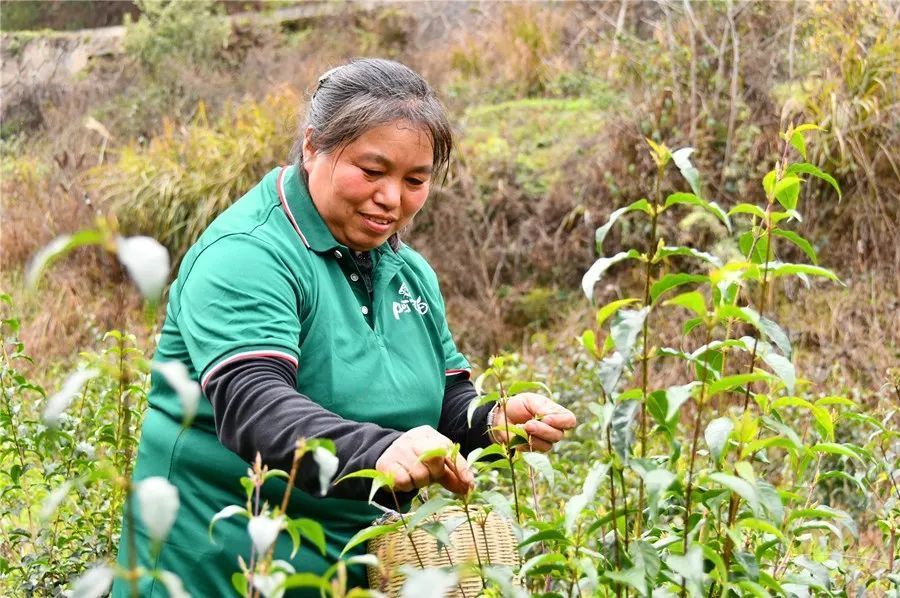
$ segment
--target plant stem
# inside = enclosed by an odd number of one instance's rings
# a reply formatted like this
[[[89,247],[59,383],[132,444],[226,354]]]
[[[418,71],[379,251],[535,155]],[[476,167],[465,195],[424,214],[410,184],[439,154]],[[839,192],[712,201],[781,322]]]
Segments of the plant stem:
[[[609,476],[609,482],[611,502],[612,518],[612,524],[614,543],[614,550],[616,565],[620,571],[622,567],[622,562],[618,537],[616,488],[615,485],[615,479],[612,464],[608,470]],[[610,456],[614,455],[611,443],[611,432],[607,428],[607,446]],[[616,595],[621,596],[621,587],[618,583],[616,586]]]
[[[516,514],[516,520],[517,524],[521,524],[521,516],[517,489],[516,476],[514,464],[514,453],[510,444],[511,438],[509,430],[509,421],[507,413],[507,398],[503,397],[501,401],[501,405],[504,415],[504,424],[506,436],[506,454],[510,469],[512,489]],[[502,386],[501,391],[502,394]]]
[[[420,566],[420,568],[425,569],[425,567],[415,542],[412,536],[412,533],[407,524],[406,519],[402,513],[399,501],[393,488],[391,488],[391,493],[400,519],[413,548],[418,562]]]
[[[125,509],[128,532],[127,540],[129,552],[128,565],[129,563],[129,577],[132,598],[139,598],[139,592],[137,574],[137,562],[135,532],[135,520],[133,510],[133,489],[130,480],[124,477],[125,483],[126,500]]]
[[[640,457],[645,459],[647,440],[647,418],[646,407],[648,398],[649,378],[649,323],[650,315],[649,311],[644,319],[642,333],[641,383],[642,399],[640,419]],[[652,211],[650,240],[647,249],[647,259],[645,271],[643,304],[646,308],[650,307],[651,301],[650,290],[654,272],[652,259],[657,245],[658,214],[661,207],[661,179],[663,175],[663,167],[659,166],[655,183],[655,200]],[[645,496],[645,485],[642,477],[639,484],[635,526],[635,537],[639,539],[642,533],[643,515]],[[626,533],[625,542],[627,547],[628,539],[626,525]]]
[[[463,497],[463,504],[466,517],[472,539],[475,552],[479,567],[479,572],[483,588],[486,587],[486,581],[484,575],[484,568],[478,548],[476,537],[474,530],[474,526],[472,525],[471,516],[468,503],[468,496]]]
[[[281,505],[281,513],[286,513],[289,502],[289,500],[299,467],[299,464],[306,451],[306,440],[302,438],[297,440],[294,455],[287,485]]]
[[[687,484],[685,494],[685,515],[683,539],[683,551],[686,555],[688,551],[689,537],[688,528],[692,510],[691,498],[693,487],[693,477],[704,404],[706,399],[707,383],[709,376],[709,366],[704,362],[701,383],[701,390],[696,411],[691,447]],[[711,327],[707,325],[704,346],[709,345],[711,338]],[[682,576],[682,596],[686,595],[686,581]]]

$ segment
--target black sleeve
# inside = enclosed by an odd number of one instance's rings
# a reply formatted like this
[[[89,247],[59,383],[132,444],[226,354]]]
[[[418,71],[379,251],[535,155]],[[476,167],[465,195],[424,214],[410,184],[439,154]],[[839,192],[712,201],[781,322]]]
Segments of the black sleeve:
[[[339,464],[335,479],[357,470],[374,468],[378,458],[403,433],[373,424],[347,420],[327,410],[296,390],[294,369],[287,362],[273,358],[259,358],[237,362],[222,368],[206,383],[205,392],[213,407],[216,430],[220,443],[251,463],[259,452],[268,467],[289,471],[291,467],[297,438],[327,438],[334,441]],[[326,496],[367,500],[371,486],[370,479],[350,479],[330,488]],[[314,495],[319,495],[318,469],[310,453],[301,461],[295,485]],[[380,493],[374,498],[379,503],[392,506],[393,499]],[[401,501],[408,500],[415,493],[397,493]]]
[[[486,447],[492,443],[488,434],[486,418],[495,403],[490,403],[477,408],[473,413],[471,428],[468,423],[467,413],[470,402],[477,397],[477,392],[472,382],[467,379],[460,379],[448,385],[445,390],[439,426],[438,431],[446,436],[451,440],[460,444],[460,450],[463,456],[467,456],[473,449]]]

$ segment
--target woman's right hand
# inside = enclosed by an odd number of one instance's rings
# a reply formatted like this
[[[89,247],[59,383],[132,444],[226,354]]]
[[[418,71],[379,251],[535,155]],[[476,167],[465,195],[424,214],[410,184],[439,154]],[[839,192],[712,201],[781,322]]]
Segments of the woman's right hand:
[[[451,492],[458,494],[466,494],[474,486],[474,477],[465,459],[457,454],[454,461],[447,457],[435,457],[421,461],[420,455],[437,448],[450,448],[453,443],[446,437],[430,426],[424,425],[412,429],[404,433],[387,448],[376,463],[376,470],[393,476],[396,490],[409,491],[427,486],[432,483],[438,483]]]

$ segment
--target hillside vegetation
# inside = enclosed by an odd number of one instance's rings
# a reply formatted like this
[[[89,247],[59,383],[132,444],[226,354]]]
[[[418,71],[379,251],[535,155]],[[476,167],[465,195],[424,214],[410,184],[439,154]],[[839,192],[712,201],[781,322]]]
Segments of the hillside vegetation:
[[[437,269],[457,342],[486,375],[484,389],[494,400],[540,383],[579,414],[580,428],[547,462],[501,446],[500,460],[484,462],[473,503],[508,516],[522,537],[521,587],[536,595],[649,595],[652,589],[683,595],[896,595],[900,586],[900,162],[898,8],[891,2],[757,2],[459,3],[347,5],[347,12],[278,26],[216,19],[229,8],[213,2],[172,3],[146,0],[127,31],[124,57],[101,59],[68,87],[33,90],[30,117],[1,124],[3,226],[0,251],[4,322],[0,462],[5,473],[0,585],[16,595],[55,595],[90,564],[114,557],[130,464],[144,406],[150,359],[163,311],[144,300],[115,254],[118,236],[153,236],[169,250],[173,268],[209,222],[273,167],[286,162],[309,91],[320,73],[354,55],[397,58],[426,76],[450,110],[458,142],[449,173],[404,238]],[[86,230],[32,288],[24,283],[29,261],[55,237]],[[72,391],[73,405],[54,427],[41,418],[48,400],[75,368],[94,372]],[[265,571],[245,571],[245,586],[256,575],[291,575],[262,560]],[[496,594],[517,594],[499,573]],[[258,470],[248,484],[264,483]]]

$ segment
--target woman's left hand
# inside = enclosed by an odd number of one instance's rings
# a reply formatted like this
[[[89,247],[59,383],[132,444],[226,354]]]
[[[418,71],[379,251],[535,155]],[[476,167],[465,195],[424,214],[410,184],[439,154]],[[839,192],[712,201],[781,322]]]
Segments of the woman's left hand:
[[[531,450],[542,452],[550,451],[555,443],[562,439],[564,432],[574,428],[577,422],[573,413],[543,395],[528,392],[518,394],[508,399],[505,410],[497,404],[493,421],[493,437],[499,442],[506,442],[506,435],[504,431],[504,424],[508,416],[509,423],[521,426],[529,436]]]

